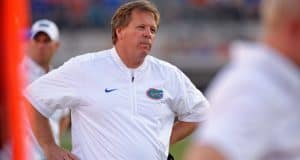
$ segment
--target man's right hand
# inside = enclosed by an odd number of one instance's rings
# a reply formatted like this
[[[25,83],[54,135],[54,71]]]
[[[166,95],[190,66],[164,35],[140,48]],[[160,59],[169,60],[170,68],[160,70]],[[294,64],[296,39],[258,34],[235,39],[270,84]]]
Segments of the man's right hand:
[[[80,159],[75,156],[75,155],[70,152],[63,149],[56,145],[52,145],[44,149],[45,152],[45,155],[47,160],[78,160]]]

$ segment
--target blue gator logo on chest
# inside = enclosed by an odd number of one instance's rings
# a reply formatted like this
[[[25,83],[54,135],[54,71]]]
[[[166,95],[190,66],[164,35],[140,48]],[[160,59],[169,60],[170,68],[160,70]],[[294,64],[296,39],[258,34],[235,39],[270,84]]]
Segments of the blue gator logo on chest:
[[[158,100],[163,98],[163,90],[156,89],[152,88],[151,88],[147,90],[147,96],[151,98],[152,99]]]

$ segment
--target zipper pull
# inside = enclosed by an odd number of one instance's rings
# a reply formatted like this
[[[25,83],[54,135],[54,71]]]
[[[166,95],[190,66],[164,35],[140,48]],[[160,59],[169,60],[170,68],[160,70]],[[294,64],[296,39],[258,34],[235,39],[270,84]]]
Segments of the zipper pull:
[[[134,76],[134,70],[131,70],[131,82],[134,82],[135,77]]]

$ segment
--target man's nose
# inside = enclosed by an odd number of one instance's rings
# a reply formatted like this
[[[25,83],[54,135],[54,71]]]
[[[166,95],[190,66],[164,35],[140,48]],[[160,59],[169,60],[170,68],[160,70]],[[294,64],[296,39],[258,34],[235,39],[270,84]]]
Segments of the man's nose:
[[[144,37],[151,38],[153,37],[153,33],[152,33],[150,28],[145,28],[143,35]]]
[[[37,44],[39,48],[43,48],[47,46],[47,43],[42,42],[38,42]]]

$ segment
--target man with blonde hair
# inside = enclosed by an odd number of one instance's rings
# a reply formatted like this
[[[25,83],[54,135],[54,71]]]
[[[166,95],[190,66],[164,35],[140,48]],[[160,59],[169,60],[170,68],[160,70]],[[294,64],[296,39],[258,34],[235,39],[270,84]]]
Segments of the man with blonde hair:
[[[168,63],[148,55],[151,50],[159,24],[159,13],[156,7],[147,0],[129,2],[123,5],[117,10],[112,19],[112,37],[114,48],[84,55],[74,58],[67,62],[63,66],[34,82],[27,90],[26,97],[33,106],[29,107],[33,113],[32,121],[36,122],[33,128],[37,138],[48,159],[55,160],[67,159],[93,160],[99,159],[108,160],[167,160],[169,145],[177,142],[192,133],[200,122],[204,120],[208,107],[208,103],[203,95],[179,69]],[[71,153],[59,148],[52,139],[46,119],[57,109],[70,108],[72,117],[72,138],[73,148]],[[179,120],[174,124],[175,116]]]
[[[199,130],[194,142],[187,154],[185,160],[291,160],[296,160],[300,159],[300,107],[300,0],[264,0],[262,3],[262,22],[263,32],[262,39],[257,43],[239,43],[234,46],[232,52],[233,56],[232,60],[226,68],[217,77],[210,88],[208,95],[212,108],[212,110],[208,117],[207,123],[203,126],[202,131]]]

